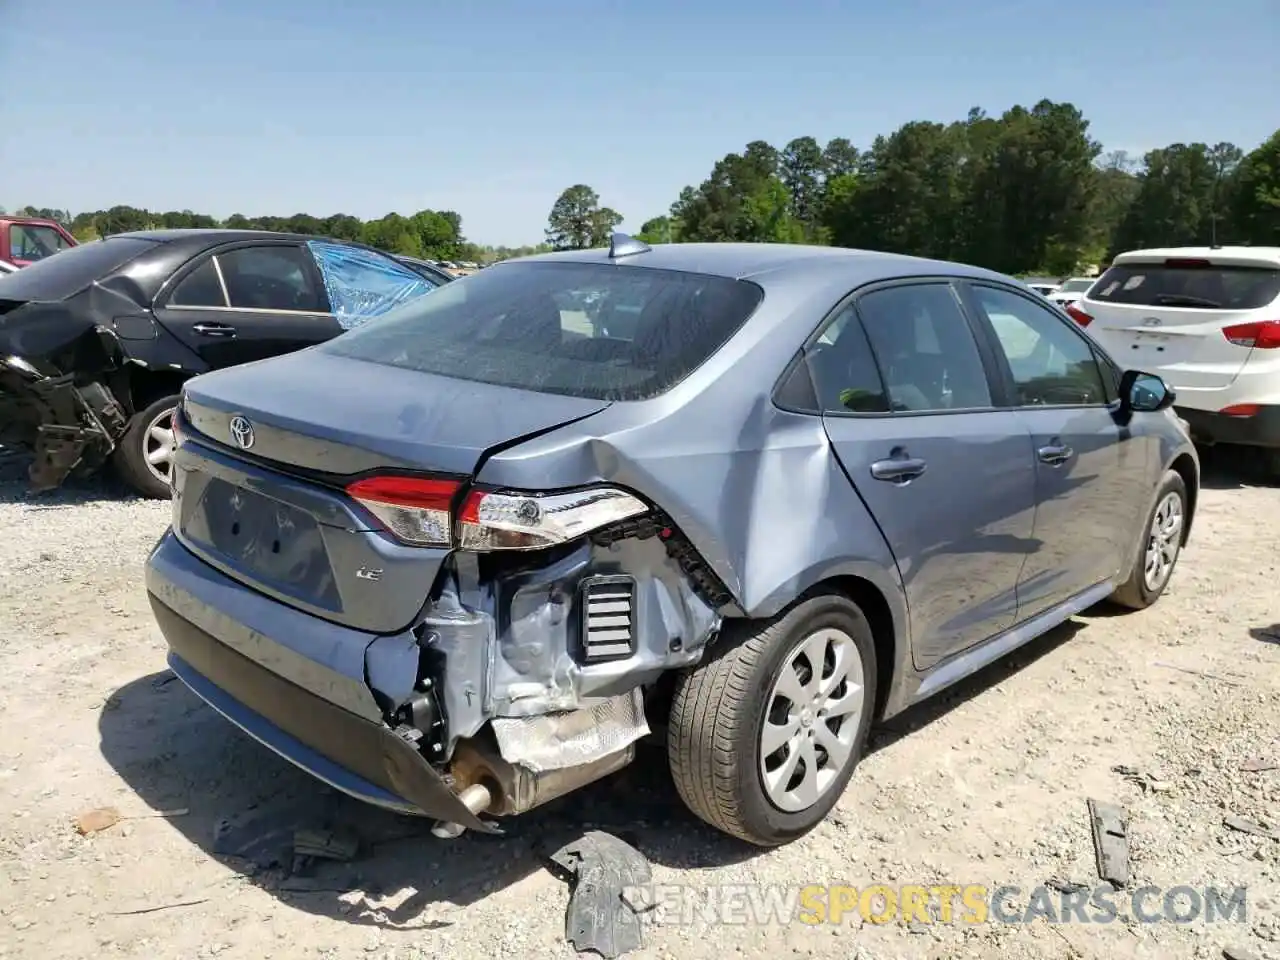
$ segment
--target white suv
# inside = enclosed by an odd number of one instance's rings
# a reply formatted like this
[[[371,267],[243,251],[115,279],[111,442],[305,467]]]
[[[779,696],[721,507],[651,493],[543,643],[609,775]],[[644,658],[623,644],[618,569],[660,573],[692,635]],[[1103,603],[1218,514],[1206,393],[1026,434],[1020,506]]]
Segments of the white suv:
[[[1264,450],[1269,471],[1280,478],[1280,247],[1199,247],[1142,250],[1121,254],[1081,299],[1064,309],[1093,335],[1122,366],[1158,374],[1177,392],[1176,408],[1198,442],[1250,445]]]

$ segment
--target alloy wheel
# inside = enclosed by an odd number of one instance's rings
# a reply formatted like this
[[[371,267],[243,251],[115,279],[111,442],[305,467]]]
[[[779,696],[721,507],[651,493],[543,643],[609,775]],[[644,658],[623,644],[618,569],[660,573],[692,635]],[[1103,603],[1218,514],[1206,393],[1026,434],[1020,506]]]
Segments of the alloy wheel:
[[[174,409],[170,408],[163,411],[153,418],[142,433],[143,457],[148,469],[152,475],[165,484],[169,484],[175,447],[175,439],[172,423]]]

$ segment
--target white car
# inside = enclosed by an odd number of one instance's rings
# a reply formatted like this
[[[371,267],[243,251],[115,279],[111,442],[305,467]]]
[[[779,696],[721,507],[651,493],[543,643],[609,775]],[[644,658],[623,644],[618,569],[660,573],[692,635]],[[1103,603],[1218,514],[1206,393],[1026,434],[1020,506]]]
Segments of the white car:
[[[1060,288],[1058,284],[1032,282],[1028,282],[1027,285],[1030,289],[1042,296],[1048,297]]]
[[[1079,277],[1067,279],[1058,285],[1056,289],[1047,294],[1048,299],[1056,303],[1061,307],[1078,300],[1086,293],[1095,282],[1097,278]]]
[[[1083,298],[1065,309],[1125,367],[1158,374],[1177,392],[1175,407],[1197,442],[1251,445],[1264,453],[1267,470],[1280,479],[1280,247],[1201,247],[1140,250],[1119,255]]]

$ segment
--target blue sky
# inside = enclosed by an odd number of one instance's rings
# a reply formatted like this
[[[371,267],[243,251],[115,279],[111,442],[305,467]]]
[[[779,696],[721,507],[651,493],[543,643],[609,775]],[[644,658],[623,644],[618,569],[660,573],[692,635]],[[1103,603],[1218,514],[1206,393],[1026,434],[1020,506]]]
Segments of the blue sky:
[[[684,185],[702,181],[716,159],[758,137],[780,146],[794,136],[847,137],[859,146],[911,119],[959,120],[975,104],[993,113],[1045,97],[1076,102],[1105,146],[1137,152],[1177,140],[1232,141],[1249,150],[1280,124],[1280,4],[1275,0],[1151,0],[1147,2],[1016,0],[801,0],[793,5],[761,0],[482,0],[217,0],[0,0],[0,204],[95,209],[121,203],[158,210],[186,208],[219,216],[344,212],[367,218],[425,208],[458,210],[468,237],[484,244],[537,242],[557,193],[573,183],[587,182],[634,227],[667,209]]]

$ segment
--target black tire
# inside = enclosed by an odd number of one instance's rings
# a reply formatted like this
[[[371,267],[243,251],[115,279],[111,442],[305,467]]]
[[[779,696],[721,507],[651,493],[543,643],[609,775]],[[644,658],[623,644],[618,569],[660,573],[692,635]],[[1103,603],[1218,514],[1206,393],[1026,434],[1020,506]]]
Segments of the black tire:
[[[1140,610],[1151,606],[1163,595],[1181,554],[1182,541],[1185,536],[1188,500],[1184,479],[1175,471],[1171,470],[1164,475],[1144,527],[1136,560],[1128,578],[1112,595],[1109,599],[1112,604],[1130,610]],[[1155,585],[1148,584],[1146,574],[1146,556],[1150,545],[1157,513],[1170,494],[1176,494],[1179,499],[1179,514],[1181,519],[1174,553],[1163,575]]]
[[[147,463],[147,433],[150,426],[162,412],[175,410],[181,397],[172,395],[157,399],[131,418],[112,455],[112,462],[121,479],[132,489],[143,496],[152,499],[170,499],[171,489],[168,483],[153,474]]]
[[[845,789],[862,754],[876,700],[876,651],[871,627],[862,611],[844,595],[824,592],[806,599],[770,621],[729,621],[718,641],[712,659],[678,676],[670,716],[667,747],[669,765],[681,799],[696,816],[722,832],[760,846],[779,846],[806,834],[825,818]],[[863,697],[849,754],[844,766],[811,806],[791,813],[778,807],[766,793],[761,765],[763,727],[773,686],[805,640],[824,627],[841,631],[852,641],[862,667]],[[855,723],[855,714],[850,712],[845,723]]]

